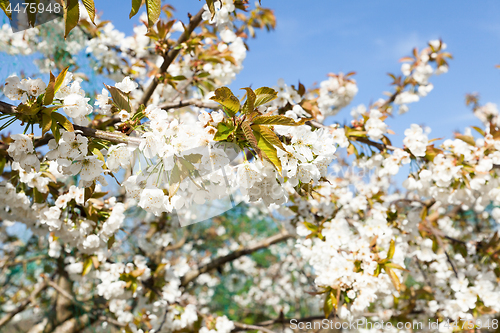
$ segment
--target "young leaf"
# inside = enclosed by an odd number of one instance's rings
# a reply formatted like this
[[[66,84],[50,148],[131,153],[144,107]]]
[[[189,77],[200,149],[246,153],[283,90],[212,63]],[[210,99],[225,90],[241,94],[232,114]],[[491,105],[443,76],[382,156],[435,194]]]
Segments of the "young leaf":
[[[42,136],[51,129],[52,125],[52,118],[51,116],[46,114],[42,114],[42,122],[41,126],[42,130]]]
[[[105,84],[105,86],[110,93],[113,100],[116,105],[121,109],[123,109],[129,112],[131,112],[131,108],[127,97],[122,91],[115,87],[111,86],[109,86]]]
[[[331,313],[332,312],[334,307],[334,303],[336,303],[336,298],[333,294],[333,291],[327,293],[325,298],[323,310],[324,312],[325,318],[328,318]]]
[[[55,81],[54,89],[54,93],[55,93],[59,90],[61,86],[64,81],[64,80],[69,68],[69,66],[65,68],[64,68],[57,77]]]
[[[91,258],[87,258],[84,263],[83,267],[82,276],[84,276],[89,273],[92,267],[93,263],[93,262]]]
[[[51,124],[51,128],[52,134],[53,134],[56,141],[56,142],[60,142],[59,141],[61,137],[60,133],[59,128],[56,121],[52,121]]]
[[[80,15],[79,10],[79,5],[78,0],[67,0],[67,4],[64,9],[65,31],[64,39],[65,37],[66,39],[71,30],[77,26],[78,24]]]
[[[240,103],[237,97],[234,96],[230,89],[226,87],[222,87],[215,90],[215,96],[214,96],[209,99],[213,100],[217,102],[226,108],[226,111],[229,111],[231,116],[235,115],[239,110],[240,108]]]
[[[248,87],[247,88],[243,88],[241,89],[245,89],[247,93],[247,97],[242,109],[242,113],[246,114],[250,114],[254,110],[254,106],[256,98],[256,96],[252,89]]]
[[[146,0],[146,4],[148,21],[148,27],[150,28],[154,26],[159,19],[161,12],[161,0]]]
[[[142,0],[132,0],[132,8],[130,13],[129,16],[130,19],[136,15],[140,9],[141,5],[142,7]]]
[[[387,263],[386,262],[385,267],[392,269],[397,269],[407,271],[409,271],[399,265],[394,263]]]
[[[282,168],[280,160],[277,155],[277,151],[273,144],[266,140],[262,134],[258,132],[254,132],[258,147],[259,147],[264,154],[267,160],[269,160],[276,168],[280,174],[280,176],[282,172]]]
[[[0,7],[8,17],[10,19],[12,19],[11,12],[12,11],[8,11],[7,9],[10,3],[9,4],[9,0],[0,0]]]
[[[180,183],[182,182],[181,173],[178,165],[176,164],[172,170],[170,179],[169,190],[169,198],[172,198],[180,187]]]
[[[394,240],[391,240],[389,249],[387,255],[386,259],[391,260],[393,258],[395,250],[395,244]]]
[[[50,74],[50,80],[45,93],[43,105],[48,105],[52,104],[55,92],[55,78],[51,71]]]
[[[285,151],[285,149],[282,144],[282,143],[276,135],[271,129],[266,126],[260,125],[252,125],[251,128],[255,131],[259,133],[265,140],[271,144],[280,148],[280,149]]]
[[[214,140],[217,141],[222,141],[227,139],[230,134],[234,132],[234,127],[231,127],[226,124],[222,122],[219,122],[217,126],[217,130],[218,130],[214,136]]]
[[[60,124],[60,125],[68,131],[71,132],[75,131],[74,130],[72,123],[65,117],[62,115],[56,112],[53,112],[51,115],[53,120]]]
[[[259,116],[254,118],[252,122],[257,125],[274,125],[295,126],[299,126],[312,119],[313,118],[302,118],[300,121],[296,122],[293,119],[286,116],[280,115],[275,115],[271,116]]]
[[[262,87],[255,90],[255,92],[256,98],[254,107],[257,107],[264,104],[277,98],[277,93],[274,89],[267,87]]]
[[[241,127],[245,136],[245,137],[252,147],[257,153],[260,159],[262,159],[262,154],[261,150],[258,145],[258,142],[251,127],[250,128],[250,124],[248,121],[244,121],[241,125]]]
[[[89,16],[89,17],[94,24],[95,26],[94,18],[95,20],[95,9],[94,0],[82,0],[85,7]]]
[[[97,158],[98,159],[104,163],[105,163],[105,159],[102,153],[98,148],[94,148],[92,151],[92,155],[93,153]],[[104,165],[105,167],[105,164]]]
[[[0,158],[0,175],[3,174],[4,169],[7,161],[6,162],[6,158]]]
[[[399,293],[401,285],[396,273],[393,270],[388,267],[385,267],[384,265],[384,269],[389,276],[394,286]]]

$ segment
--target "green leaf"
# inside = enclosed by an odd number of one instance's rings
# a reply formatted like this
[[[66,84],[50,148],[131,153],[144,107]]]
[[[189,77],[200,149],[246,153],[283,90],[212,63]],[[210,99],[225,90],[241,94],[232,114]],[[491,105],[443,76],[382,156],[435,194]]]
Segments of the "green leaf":
[[[7,10],[8,7],[10,3],[8,0],[0,0],[0,7],[8,17],[10,19],[12,19],[12,12]]]
[[[148,20],[148,27],[150,28],[154,26],[159,19],[161,12],[161,0],[146,0],[146,4]]]
[[[18,113],[24,115],[26,115],[31,116],[36,114],[38,110],[37,109],[35,105],[32,107],[29,106],[25,104],[21,104],[16,107],[17,114]]]
[[[280,148],[281,150],[286,151],[282,144],[282,143],[277,136],[271,129],[266,126],[260,125],[252,125],[251,128],[255,131],[259,133],[263,138],[271,144]]]
[[[56,141],[56,142],[60,142],[59,141],[61,137],[60,133],[59,128],[56,121],[52,121],[51,124],[51,128],[52,134],[53,134]]]
[[[90,272],[91,268],[92,268],[93,262],[91,258],[87,258],[84,263],[83,266],[82,276],[84,276]]]
[[[218,130],[214,136],[214,140],[217,141],[222,141],[227,139],[229,135],[233,133],[235,128],[228,125],[223,122],[219,122],[217,126],[217,130]]]
[[[65,68],[64,68],[57,77],[55,81],[54,89],[54,93],[55,93],[59,90],[61,86],[64,81],[64,80],[69,68],[69,66]]]
[[[334,294],[333,290],[329,292],[326,295],[324,303],[324,307],[323,307],[325,318],[328,318],[331,313],[336,305],[337,300]]]
[[[262,134],[258,132],[254,132],[258,147],[262,150],[266,159],[270,161],[276,168],[280,174],[281,176],[282,172],[282,168],[281,163],[277,155],[277,150],[274,146],[274,145],[267,141]]]
[[[302,125],[306,122],[312,119],[313,118],[304,118],[297,122],[296,123],[293,119],[286,116],[280,115],[274,115],[272,116],[261,116],[255,117],[252,121],[254,124],[259,125],[276,125],[293,126],[297,126]]]
[[[472,146],[475,146],[475,141],[473,136],[464,135],[460,134],[456,134],[455,136],[456,138],[465,142]]]
[[[389,276],[394,286],[399,293],[401,285],[401,284],[395,272],[391,269],[385,265],[384,268],[384,269]]]
[[[235,114],[239,112],[240,107],[240,103],[237,97],[235,97],[231,90],[227,87],[223,87],[215,90],[215,96],[211,97],[210,99],[215,101],[224,106],[226,111],[230,112],[230,116],[234,116]]]
[[[386,268],[393,269],[397,269],[405,271],[409,271],[407,270],[401,266],[397,264],[393,263],[387,263],[384,265]]]
[[[391,260],[393,258],[395,251],[395,244],[394,240],[391,240],[389,249],[387,255],[386,259]]]
[[[476,126],[470,126],[473,128],[479,133],[483,136],[485,136],[485,132],[480,128]]]
[[[109,91],[114,102],[120,109],[121,110],[123,109],[129,112],[131,112],[131,108],[129,102],[128,103],[128,98],[122,91],[115,87],[104,84],[108,91]]]
[[[98,148],[94,148],[92,151],[92,155],[93,153],[98,159],[104,163],[104,167],[105,165],[105,159],[102,153]]]
[[[64,10],[65,29],[65,33],[64,38],[68,38],[67,37],[71,30],[77,26],[78,24],[80,15],[79,10],[79,5],[78,0],[67,0],[67,4]]]
[[[92,196],[95,190],[95,180],[90,187],[86,187],[84,191],[84,202],[87,202]]]
[[[4,168],[6,164],[6,158],[1,158],[0,161],[0,175],[3,174]]]
[[[181,175],[181,171],[178,165],[176,164],[172,170],[169,185],[169,198],[172,198],[178,190],[182,181]]]
[[[55,78],[51,71],[50,74],[50,80],[45,93],[43,105],[48,105],[52,104],[54,98],[55,90]]]
[[[95,9],[94,0],[82,0],[85,7],[89,16],[89,17],[94,24],[95,26],[94,18],[95,20]]]
[[[256,98],[254,107],[257,107],[264,104],[269,102],[277,98],[277,93],[274,89],[267,87],[262,87],[255,90],[255,92]]]
[[[50,115],[46,114],[42,114],[42,122],[41,126],[42,130],[42,136],[51,129],[52,125],[52,118]]]
[[[60,124],[61,126],[67,130],[67,131],[72,132],[74,131],[74,128],[72,124],[67,118],[60,114],[56,112],[53,112],[51,115],[53,120]]]
[[[132,8],[130,13],[129,16],[130,19],[136,15],[140,9],[141,5],[142,7],[142,0],[132,0]]]
[[[247,93],[247,97],[242,109],[242,113],[246,114],[250,114],[254,110],[254,106],[256,98],[256,96],[252,89],[248,87],[247,88],[243,88],[241,89],[245,89]]]

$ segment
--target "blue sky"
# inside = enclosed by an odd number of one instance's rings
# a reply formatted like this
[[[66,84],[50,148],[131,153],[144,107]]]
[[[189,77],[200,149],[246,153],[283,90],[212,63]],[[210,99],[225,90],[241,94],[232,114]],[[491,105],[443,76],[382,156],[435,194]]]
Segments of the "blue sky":
[[[274,85],[279,78],[284,78],[287,83],[294,84],[299,80],[308,86],[325,79],[327,73],[356,71],[359,91],[352,105],[367,104],[383,96],[382,92],[388,90],[390,79],[385,73],[400,73],[400,58],[411,53],[412,47],[425,48],[427,40],[441,38],[448,44],[448,49],[454,56],[447,74],[431,78],[435,89],[419,102],[410,105],[410,113],[388,120],[389,125],[399,134],[392,137],[394,144],[402,141],[402,132],[413,123],[424,124],[432,128],[431,137],[450,137],[455,129],[462,130],[466,125],[480,125],[464,103],[464,95],[469,92],[479,91],[484,103],[489,101],[500,104],[498,90],[500,82],[500,70],[493,67],[500,62],[500,1],[421,1],[417,2],[388,0],[366,1],[310,1],[261,0],[263,5],[274,9],[277,19],[277,29],[272,32],[259,32],[257,38],[249,41],[250,50],[245,61],[243,70],[231,87],[236,88],[251,86]],[[97,9],[102,11],[104,19],[112,20],[116,27],[125,32],[131,31],[133,21],[128,20],[129,4],[124,5],[125,0],[96,0]],[[178,18],[186,20],[186,12],[196,13],[204,1],[195,0],[170,1],[177,10]],[[332,119],[341,122],[350,119],[350,106]]]
[[[431,137],[450,137],[455,130],[480,123],[464,105],[464,95],[468,92],[480,92],[483,102],[500,103],[498,92],[500,73],[494,66],[500,62],[500,1],[425,1],[415,2],[387,0],[367,1],[317,1],[307,2],[276,0],[262,0],[262,5],[273,8],[277,17],[277,29],[272,32],[259,31],[257,38],[249,41],[250,50],[245,61],[243,70],[231,87],[235,89],[251,85],[255,87],[275,85],[278,78],[284,78],[287,83],[296,84],[299,80],[307,86],[325,79],[327,73],[356,71],[359,92],[351,106],[367,104],[383,96],[382,92],[389,89],[388,72],[399,73],[400,67],[399,58],[410,54],[413,47],[423,48],[430,39],[442,38],[448,45],[448,49],[454,56],[448,73],[431,79],[435,87],[430,95],[411,105],[409,113],[387,121],[397,135],[391,137],[393,142],[400,145],[403,138],[402,132],[413,123],[424,124],[432,128]],[[137,18],[129,20],[130,2],[125,0],[96,0],[96,7],[103,15],[103,19],[110,20],[119,29],[130,35]],[[177,17],[186,21],[186,12],[196,13],[205,1],[196,0],[170,1],[177,10]],[[330,120],[342,122],[349,119],[350,106]]]

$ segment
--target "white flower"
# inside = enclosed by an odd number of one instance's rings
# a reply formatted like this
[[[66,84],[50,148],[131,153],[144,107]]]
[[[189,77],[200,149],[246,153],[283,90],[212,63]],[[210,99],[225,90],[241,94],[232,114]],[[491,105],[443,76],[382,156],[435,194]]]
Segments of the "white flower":
[[[161,144],[158,139],[153,133],[148,132],[144,134],[143,135],[144,140],[142,140],[139,146],[139,150],[143,153],[145,157],[150,159],[157,155],[161,147]]]
[[[96,98],[95,105],[100,107],[99,113],[103,115],[110,115],[111,113],[111,108],[112,106],[113,105],[109,104],[109,92],[104,88],[103,87],[102,92],[102,93],[97,95]]]
[[[125,110],[123,110],[118,113],[118,117],[119,116],[121,122],[125,122],[130,119],[130,115],[131,116],[129,112]]]
[[[79,94],[74,93],[69,95],[64,98],[64,105],[63,109],[67,115],[73,118],[76,118],[90,114],[92,111],[92,107],[87,103],[90,99],[83,96]]]
[[[155,187],[148,187],[142,191],[140,197],[139,206],[147,211],[154,213],[156,216],[167,210],[164,204],[165,196],[162,190]]]
[[[87,154],[87,149],[88,139],[80,134],[75,134],[75,132],[64,132],[61,137],[58,148],[60,155],[66,158],[72,159],[74,160],[79,158]]]
[[[95,249],[99,247],[100,245],[100,240],[98,236],[96,235],[90,235],[86,237],[82,244],[84,248],[89,249]]]
[[[89,182],[94,180],[101,174],[104,163],[95,156],[93,155],[91,156],[87,156],[80,160],[72,164],[70,167],[71,172],[74,174],[80,173],[81,180]]]
[[[19,88],[25,91],[30,95],[34,97],[38,97],[40,95],[45,92],[46,86],[46,84],[40,79],[33,79],[27,78],[29,79],[23,79],[18,85]]]
[[[412,124],[410,129],[406,129],[404,133],[406,137],[403,142],[407,148],[411,151],[413,155],[418,156],[425,156],[428,143],[428,139],[423,130],[420,126],[416,124]]]
[[[20,100],[24,92],[23,90],[19,88],[20,78],[16,76],[11,76],[6,79],[5,85],[3,91],[6,97],[12,100]]]
[[[120,82],[115,84],[115,87],[119,89],[123,92],[125,93],[129,93],[136,89],[138,86],[139,85],[135,82],[131,80],[129,76],[127,76]]]
[[[387,125],[381,120],[382,114],[377,110],[371,110],[370,113],[370,118],[366,121],[365,126],[365,128],[367,131],[368,136],[373,140],[380,140],[387,131]]]
[[[131,150],[126,144],[122,143],[123,144],[114,145],[109,148],[107,156],[106,164],[109,169],[115,172],[117,172],[121,166],[121,168],[125,168],[129,166],[131,161],[130,162],[132,155]]]

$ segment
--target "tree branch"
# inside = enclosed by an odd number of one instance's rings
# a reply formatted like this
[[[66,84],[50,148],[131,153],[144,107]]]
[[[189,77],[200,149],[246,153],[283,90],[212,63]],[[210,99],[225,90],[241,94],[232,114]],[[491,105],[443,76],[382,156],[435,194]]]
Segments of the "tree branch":
[[[87,127],[77,125],[73,125],[74,129],[78,131],[81,131],[84,136],[108,141],[112,143],[124,143],[128,144],[139,145],[142,139],[127,136],[121,133],[115,132],[108,132]],[[16,107],[10,104],[0,101],[0,113],[5,114],[11,114],[17,112]],[[48,142],[53,136],[47,133],[43,138],[39,139],[35,144],[36,148]]]
[[[167,103],[160,105],[160,108],[166,110],[180,108],[187,106],[195,106],[200,108],[204,108],[213,109],[220,108],[220,105],[218,103],[212,102],[203,101],[198,99],[189,99],[177,102],[169,103]]]
[[[0,328],[1,328],[5,325],[17,314],[21,312],[34,300],[36,296],[48,286],[47,282],[44,280],[36,287],[35,288],[29,296],[29,297],[25,298],[17,308],[12,311],[8,313],[2,318],[0,320]]]
[[[284,232],[271,236],[253,245],[233,252],[225,256],[217,258],[207,264],[200,267],[201,268],[196,268],[188,272],[183,276],[181,285],[186,286],[190,282],[197,278],[198,276],[211,270],[220,267],[226,263],[237,259],[242,256],[250,254],[261,249],[269,247],[269,246],[286,240],[295,237],[288,233],[282,233]]]
[[[191,34],[194,30],[202,21],[202,16],[204,9],[202,8],[196,15],[190,18],[190,23],[186,26],[185,30],[174,45],[171,48],[164,57],[164,61],[160,68],[160,72],[161,74],[166,72],[168,68],[175,59],[179,53],[181,48],[179,46],[188,40]],[[139,104],[143,104],[146,105],[153,94],[155,90],[159,83],[158,77],[154,77],[154,78],[150,85],[145,89],[144,94]]]

